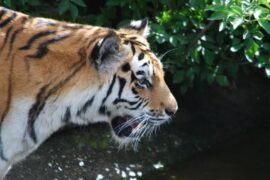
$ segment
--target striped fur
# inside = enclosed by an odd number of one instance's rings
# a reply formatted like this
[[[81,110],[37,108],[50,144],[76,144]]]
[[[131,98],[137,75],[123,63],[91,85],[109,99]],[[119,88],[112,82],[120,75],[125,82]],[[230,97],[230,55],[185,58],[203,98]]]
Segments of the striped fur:
[[[116,30],[102,27],[74,24],[43,18],[36,18],[1,7],[0,8],[0,122],[0,176],[2,180],[10,166],[24,158],[35,149],[54,132],[68,123],[72,123],[80,125],[103,121],[108,122],[112,128],[112,135],[121,145],[136,141],[148,131],[149,127],[156,127],[169,119],[172,113],[176,112],[177,104],[165,82],[161,63],[151,51],[146,38],[148,31],[147,20],[139,21],[132,21],[130,26]],[[132,131],[126,136],[120,136],[127,133],[127,125]],[[117,118],[126,121],[118,126]]]

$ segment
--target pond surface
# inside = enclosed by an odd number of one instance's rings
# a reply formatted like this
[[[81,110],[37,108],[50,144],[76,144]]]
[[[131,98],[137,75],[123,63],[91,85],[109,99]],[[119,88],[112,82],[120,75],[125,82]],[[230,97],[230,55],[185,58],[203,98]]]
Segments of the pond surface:
[[[196,155],[182,162],[177,162],[157,172],[151,173],[142,178],[145,180],[150,179],[161,180],[168,179],[175,180],[173,179],[182,180],[270,180],[270,170],[269,172],[270,164],[270,127],[258,127],[250,129],[243,133],[231,138],[231,139],[206,152],[199,153]]]

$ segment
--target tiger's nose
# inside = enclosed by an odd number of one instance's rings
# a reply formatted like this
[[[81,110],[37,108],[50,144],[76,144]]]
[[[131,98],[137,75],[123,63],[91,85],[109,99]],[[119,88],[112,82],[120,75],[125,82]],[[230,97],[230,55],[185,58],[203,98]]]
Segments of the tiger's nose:
[[[178,107],[174,107],[176,108],[169,108],[165,109],[165,113],[169,116],[170,116],[174,115],[177,111]]]
[[[164,104],[165,106],[165,112],[168,116],[172,116],[173,115],[177,112],[178,108],[178,106],[177,102],[175,98],[171,93],[170,96],[166,99],[167,101],[166,100]]]

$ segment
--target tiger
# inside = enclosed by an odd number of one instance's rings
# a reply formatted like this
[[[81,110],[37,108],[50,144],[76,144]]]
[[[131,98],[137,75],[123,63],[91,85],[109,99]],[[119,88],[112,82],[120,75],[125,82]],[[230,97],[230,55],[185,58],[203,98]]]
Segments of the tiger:
[[[39,17],[35,17],[0,6],[0,147],[0,179],[3,179],[12,165],[24,159],[37,148],[49,137],[58,130],[69,124],[80,125],[86,125],[99,122],[105,122],[109,124],[112,137],[120,145],[137,144],[144,135],[150,133],[162,124],[170,121],[178,109],[177,101],[171,92],[164,79],[165,75],[161,61],[150,48],[147,38],[150,32],[149,23],[147,18],[140,20],[132,20],[129,25],[119,28],[112,28],[79,24]]]

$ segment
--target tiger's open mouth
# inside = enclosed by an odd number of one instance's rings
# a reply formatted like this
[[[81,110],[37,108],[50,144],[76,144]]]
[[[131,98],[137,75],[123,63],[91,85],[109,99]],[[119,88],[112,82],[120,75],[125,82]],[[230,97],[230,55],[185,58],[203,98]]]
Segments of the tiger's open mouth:
[[[138,128],[139,123],[140,125],[140,121],[139,119],[135,119],[128,115],[124,116],[118,116],[114,118],[113,119],[111,123],[112,125],[112,127],[116,135],[120,137],[130,137],[131,134],[134,129]]]

